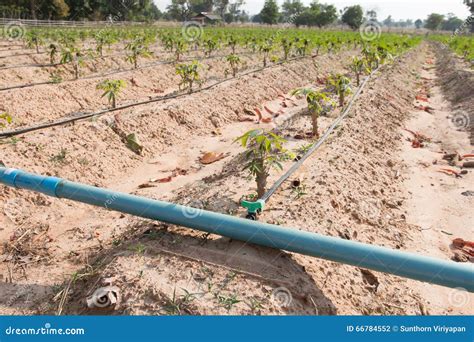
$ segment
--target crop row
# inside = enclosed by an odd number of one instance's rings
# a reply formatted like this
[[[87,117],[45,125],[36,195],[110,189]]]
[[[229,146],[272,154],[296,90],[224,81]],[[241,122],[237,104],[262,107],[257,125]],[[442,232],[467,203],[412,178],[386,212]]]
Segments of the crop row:
[[[470,62],[473,67],[474,65],[474,38],[472,35],[468,36],[458,36],[450,35],[452,36],[442,35],[435,35],[430,38],[440,43],[447,47],[448,47],[468,62]]]
[[[246,28],[238,29],[193,27],[188,30],[175,28],[159,28],[151,27],[104,28],[100,29],[31,29],[16,36],[21,37],[26,47],[36,49],[38,53],[43,46],[47,50],[51,64],[60,63],[72,63],[79,66],[87,58],[95,56],[103,56],[105,49],[111,49],[114,45],[125,43],[126,59],[136,67],[140,58],[150,58],[152,54],[150,48],[152,44],[159,43],[165,51],[173,53],[178,62],[186,52],[191,50],[203,52],[206,56],[210,56],[217,51],[224,48],[230,48],[234,55],[239,48],[262,53],[266,59],[272,58],[272,54],[278,51],[286,58],[291,54],[303,56],[311,52],[336,51],[344,45],[352,44],[356,47],[365,43],[358,33],[288,29]],[[422,38],[398,35],[384,34],[374,42],[385,48],[391,53],[399,53],[399,50],[411,47]],[[9,30],[3,30],[3,35],[8,34]]]

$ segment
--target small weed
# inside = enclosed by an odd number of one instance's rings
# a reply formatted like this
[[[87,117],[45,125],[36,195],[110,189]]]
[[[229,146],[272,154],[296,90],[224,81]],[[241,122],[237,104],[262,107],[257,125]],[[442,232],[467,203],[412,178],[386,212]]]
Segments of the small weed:
[[[12,138],[7,140],[1,141],[0,140],[0,145],[8,144],[13,145],[15,145],[22,140],[19,139],[14,137]]]
[[[146,251],[146,247],[142,244],[138,244],[134,246],[130,246],[128,249],[130,251],[132,251],[138,254],[142,254]]]
[[[11,115],[6,112],[2,112],[4,113],[0,113],[0,128],[4,128],[6,127],[13,122],[13,119]]]
[[[292,188],[292,192],[295,196],[295,199],[299,199],[308,193],[304,192],[306,191],[306,185],[302,184],[300,185]]]
[[[78,159],[78,163],[83,166],[85,166],[89,165],[89,162],[87,158],[83,157],[83,158]]]
[[[255,312],[256,310],[263,309],[263,306],[262,301],[254,297],[252,297],[247,301],[245,301],[245,304],[250,308],[252,312]]]
[[[62,76],[58,73],[51,73],[50,75],[50,79],[51,83],[56,84],[62,83],[63,81],[63,80]]]
[[[223,306],[226,310],[230,311],[234,305],[242,301],[236,297],[238,296],[235,294],[234,294],[230,296],[221,295],[217,295],[217,298],[219,305]]]
[[[304,155],[310,150],[313,145],[314,144],[307,144],[305,145],[304,145],[298,148],[296,151],[298,154]]]
[[[184,291],[184,295],[178,296],[176,294],[176,289],[174,289],[172,298],[168,298],[164,307],[164,309],[168,314],[173,315],[181,315],[183,311],[189,311],[187,307],[188,307],[190,303],[196,299],[197,294],[191,293],[185,289],[181,289]]]
[[[66,159],[67,153],[67,149],[61,149],[61,151],[56,155],[51,158],[50,159],[51,162],[59,164],[64,164]]]

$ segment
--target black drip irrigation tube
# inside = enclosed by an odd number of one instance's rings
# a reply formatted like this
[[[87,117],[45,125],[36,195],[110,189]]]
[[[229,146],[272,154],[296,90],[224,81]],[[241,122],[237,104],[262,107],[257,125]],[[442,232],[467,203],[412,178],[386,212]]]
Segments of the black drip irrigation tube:
[[[41,68],[52,67],[62,65],[61,63],[56,63],[52,64],[48,63],[49,64],[26,64],[16,65],[6,66],[0,67],[0,71],[7,70],[15,69],[28,68]]]
[[[47,52],[38,52],[40,53],[34,52],[30,52],[28,53],[14,54],[12,55],[0,56],[0,59],[11,58],[26,56],[42,54],[44,54]]]
[[[122,73],[125,73],[137,71],[162,65],[168,65],[176,63],[190,62],[194,61],[211,60],[226,57],[226,55],[216,55],[218,56],[206,57],[199,57],[197,58],[189,57],[180,61],[160,61],[147,64],[140,67],[135,68],[123,69],[118,69],[107,72],[99,75],[95,74],[83,77],[77,79],[67,80],[60,82],[49,81],[34,83],[20,85],[3,88],[0,88],[0,92],[12,90],[17,89],[21,89],[44,85],[53,84],[60,84],[70,82],[74,82],[82,80],[88,80],[92,79],[105,77]],[[239,55],[243,56],[251,56],[257,53],[248,52],[250,53],[245,53]],[[49,66],[53,66],[68,65],[66,64],[62,64],[57,64],[51,65]]]
[[[252,220],[257,220],[259,215],[264,209],[266,203],[270,198],[288,178],[295,173],[310,156],[324,144],[331,134],[349,113],[358,97],[359,97],[366,85],[373,75],[383,67],[381,66],[371,72],[365,79],[359,87],[357,91],[351,99],[349,103],[340,115],[331,125],[320,139],[312,145],[305,155],[304,155],[282,176],[277,180],[274,184],[261,198],[256,201],[242,201],[241,206],[247,209],[247,213],[246,218]]]
[[[210,85],[191,92],[166,95],[148,100],[132,103],[130,104],[108,109],[93,113],[74,113],[64,119],[52,122],[42,123],[37,125],[10,131],[0,132],[0,139],[9,138],[27,133],[44,129],[63,125],[94,117],[99,117],[105,114],[126,109],[133,107],[174,99],[191,95],[215,88],[219,85],[256,73],[260,72],[264,70],[283,65],[288,62],[296,61],[313,57],[311,56],[303,56],[290,59],[287,61],[282,61],[269,66],[253,70],[239,75],[235,78],[230,78],[219,81]]]
[[[68,63],[49,63],[45,64],[20,64],[1,67],[0,66],[0,70],[18,69],[31,67],[29,68],[44,68],[70,64]],[[127,55],[125,54],[116,54],[118,55],[102,56],[87,58],[86,61],[91,61],[108,58],[117,58],[122,57]]]

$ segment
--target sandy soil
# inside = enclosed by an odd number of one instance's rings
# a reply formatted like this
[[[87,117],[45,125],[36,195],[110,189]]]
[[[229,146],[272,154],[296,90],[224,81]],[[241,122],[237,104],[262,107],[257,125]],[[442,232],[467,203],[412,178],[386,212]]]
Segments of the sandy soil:
[[[144,220],[66,201],[53,200],[44,196],[3,188],[0,197],[2,201],[0,240],[4,241],[0,303],[1,313],[138,314],[453,314],[472,313],[472,301],[463,303],[453,302],[455,292],[389,275],[247,244],[182,228]],[[274,109],[278,107],[277,95],[311,83],[320,75],[309,61],[298,61],[248,78],[238,79],[224,86],[183,99],[136,109],[99,120],[33,133],[2,146],[1,159],[8,165],[128,192],[235,215],[244,215],[238,204],[241,197],[255,190],[239,166],[240,150],[232,141],[241,133],[253,127],[271,127],[244,121],[247,111],[264,104]],[[304,179],[302,191],[296,193],[287,183],[272,198],[260,220],[344,238],[400,249],[416,251],[450,259],[449,249],[427,248],[436,241],[449,244],[445,237],[423,234],[422,229],[435,222],[423,221],[423,212],[415,210],[425,201],[418,190],[432,174],[424,174],[416,160],[428,157],[422,153],[434,153],[435,145],[415,151],[407,145],[405,127],[431,124],[412,114],[420,76],[435,48],[423,44],[380,73],[359,98],[351,115],[323,148],[307,161],[299,176]],[[85,298],[107,280],[120,288],[120,304],[112,311],[86,309]],[[282,127],[293,149],[310,141],[294,141],[294,133],[309,130],[309,118],[301,114],[304,105],[301,101],[284,115],[294,118]],[[145,148],[141,156],[127,149],[110,128],[110,119],[127,132],[136,132]],[[323,73],[343,70],[352,52],[344,52],[317,59]],[[228,153],[228,157],[210,166],[203,166],[197,160],[202,153],[210,151]],[[444,201],[433,207],[451,215],[459,202],[453,190]],[[468,239],[465,221],[446,221],[453,233]],[[166,184],[152,184],[149,179],[169,176],[178,167],[187,171]],[[465,135],[448,135],[456,148],[465,147]],[[446,124],[441,111],[434,114],[433,130]],[[439,89],[433,89],[433,106],[444,103]],[[433,288],[442,294],[440,302],[426,292]],[[333,118],[321,118],[321,129],[327,127]],[[445,183],[447,175],[437,174]],[[435,191],[444,191],[440,182]],[[411,174],[424,176],[412,180]],[[68,150],[61,158],[60,149]]]
[[[30,88],[1,91],[0,110],[8,112],[14,119],[10,128],[17,127],[68,116],[75,112],[95,111],[108,107],[107,99],[101,97],[102,91],[96,89],[97,84],[106,79],[123,79],[127,84],[125,88],[120,94],[117,103],[120,105],[138,101],[144,101],[151,97],[162,96],[178,90],[179,76],[175,75],[175,64],[165,64],[147,68],[114,74],[109,76],[92,78],[57,84],[40,85]],[[222,79],[226,77],[225,70],[229,67],[223,58],[215,58],[201,61],[200,76],[204,82],[209,82],[215,79]],[[261,67],[259,59],[243,56],[240,72]],[[36,72],[32,74],[27,70],[22,70],[21,74],[22,82],[28,84],[30,79],[37,83]],[[18,71],[5,70],[0,72],[6,79],[9,74],[15,75]],[[119,68],[129,70],[130,66],[123,63]],[[49,73],[47,78],[38,81],[49,81]]]
[[[447,59],[452,58],[449,54],[438,51],[437,58],[433,54],[428,58],[440,68],[427,64],[420,74],[420,89],[429,90],[429,103],[417,101],[417,105],[428,105],[435,109],[431,113],[421,110],[413,111],[406,125],[409,129],[432,138],[425,148],[414,149],[408,141],[402,146],[402,158],[405,165],[401,173],[405,178],[405,202],[403,208],[407,213],[407,221],[419,227],[419,234],[415,234],[410,244],[410,248],[419,253],[445,259],[457,260],[455,254],[462,255],[453,248],[452,241],[456,238],[472,240],[473,232],[474,213],[471,209],[474,204],[474,198],[462,194],[473,190],[474,175],[471,171],[459,178],[441,173],[441,169],[448,168],[461,173],[463,161],[451,163],[442,157],[455,153],[462,155],[474,153],[474,144],[470,139],[470,126],[467,120],[460,122],[455,121],[456,116],[469,117],[468,112],[472,110],[474,104],[472,98],[468,100],[449,102],[442,89],[445,80],[453,78],[457,72],[464,72],[462,63],[457,64],[454,69],[448,71],[445,67]],[[464,313],[472,314],[474,306],[474,295],[461,290],[455,291],[439,286],[430,286],[429,290],[424,284],[414,283],[413,287],[418,288],[428,303],[432,314],[442,314],[459,310]],[[464,85],[457,83],[448,93],[464,93]],[[403,133],[407,140],[414,137],[408,132]],[[471,71],[471,83],[474,78]]]

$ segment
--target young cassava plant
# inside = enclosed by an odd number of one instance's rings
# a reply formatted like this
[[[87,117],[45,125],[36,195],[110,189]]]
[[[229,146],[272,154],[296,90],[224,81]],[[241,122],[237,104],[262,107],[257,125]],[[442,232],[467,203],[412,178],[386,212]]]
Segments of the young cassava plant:
[[[239,65],[242,63],[240,57],[237,55],[232,53],[226,57],[227,62],[231,65],[230,66],[232,73],[233,77],[236,77],[236,75],[238,71]],[[227,73],[227,68],[226,70],[226,75]]]
[[[271,52],[273,48],[273,43],[268,41],[260,45],[259,49],[260,51],[263,55],[263,66],[264,68],[267,67],[268,60]]]
[[[352,62],[350,66],[351,69],[354,73],[356,77],[356,83],[358,87],[360,84],[360,76],[364,73],[370,73],[370,70],[365,59],[356,56],[352,58]]]
[[[205,41],[204,42],[205,56],[207,57],[211,57],[212,53],[218,49],[218,43],[215,41],[211,39],[209,39]]]
[[[193,61],[192,63],[188,64],[180,64],[176,66],[176,74],[180,76],[181,80],[179,84],[179,90],[186,89],[191,93],[193,90],[193,85],[196,83],[200,83],[199,69],[200,65],[197,61]]]
[[[106,96],[109,102],[112,106],[112,108],[116,108],[116,100],[119,93],[126,85],[126,82],[122,80],[108,80],[108,79],[98,84],[96,88],[103,91],[102,98]]]
[[[67,47],[62,49],[61,54],[61,58],[60,62],[61,64],[72,63],[73,65],[74,73],[76,81],[79,77],[80,71],[80,67],[85,64],[84,63],[85,56],[84,55],[80,49],[73,47]]]
[[[293,42],[286,38],[284,38],[281,40],[281,44],[284,55],[284,60],[287,61],[291,51],[293,44]]]
[[[240,142],[243,147],[246,148],[245,156],[246,162],[244,170],[248,170],[251,177],[255,177],[257,188],[257,197],[260,198],[265,194],[266,190],[267,182],[271,169],[275,168],[281,170],[282,168],[281,161],[288,159],[288,153],[283,146],[285,139],[271,132],[267,132],[257,129],[248,132],[236,139],[236,142]]]
[[[344,106],[345,100],[346,95],[352,94],[352,90],[350,86],[350,80],[349,78],[345,76],[340,74],[335,74],[337,75],[331,75],[328,79],[328,84],[329,88],[337,94],[339,98],[339,106],[342,107]]]
[[[51,43],[48,48],[49,52],[50,62],[51,65],[55,64],[56,60],[56,56],[58,52],[58,46],[56,44],[52,43]]]
[[[317,91],[313,89],[309,88],[298,88],[300,89],[295,89],[292,93],[293,96],[304,96],[307,102],[308,109],[311,115],[312,121],[312,134],[315,139],[319,138],[319,134],[318,119],[321,115],[328,111],[334,104],[334,102],[327,93]]]
[[[130,52],[129,53],[126,58],[126,61],[130,62],[134,67],[136,70],[138,67],[138,62],[140,57],[143,58],[151,58],[152,54],[149,50],[148,47],[143,38],[138,38],[126,45],[125,49]]]
[[[186,52],[187,48],[187,44],[182,40],[177,40],[175,44],[175,57],[177,62],[179,62],[181,59],[182,55]]]
[[[39,55],[39,50],[40,46],[44,43],[43,38],[35,31],[33,32],[31,32],[26,38],[26,46],[29,48],[35,48],[37,54],[38,53]]]

